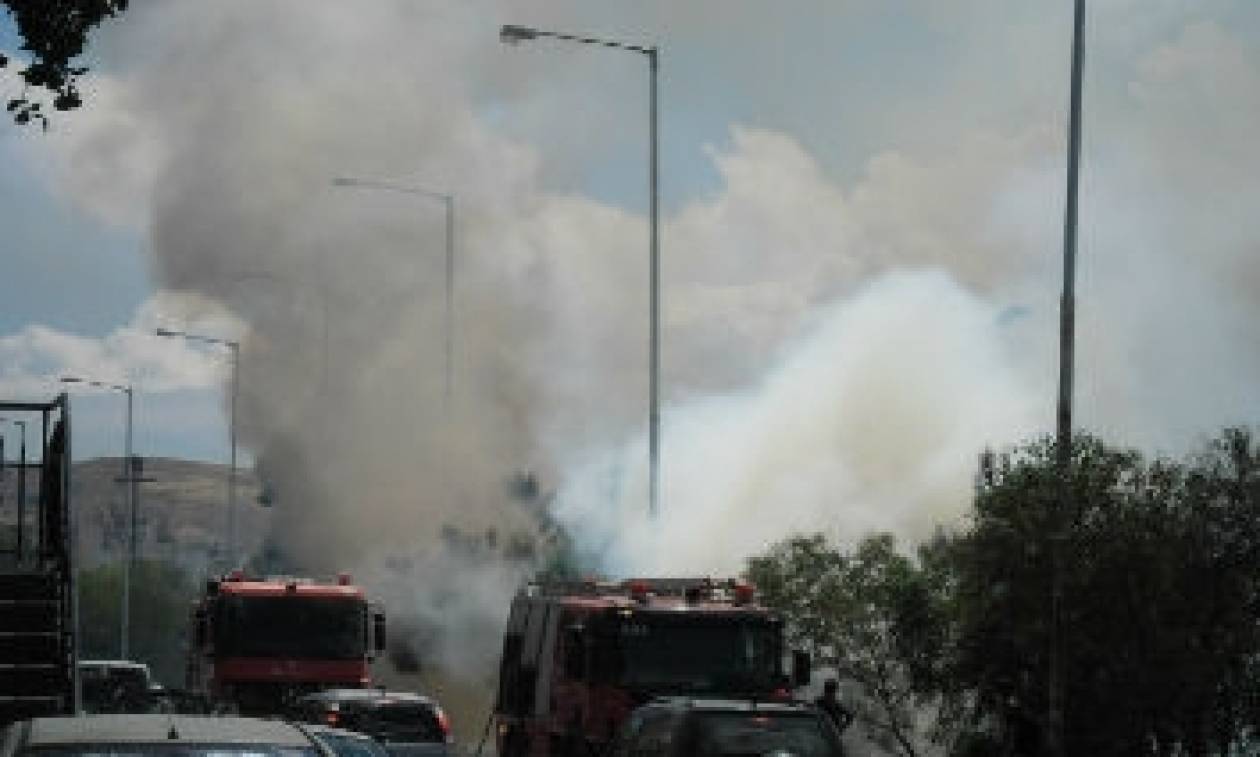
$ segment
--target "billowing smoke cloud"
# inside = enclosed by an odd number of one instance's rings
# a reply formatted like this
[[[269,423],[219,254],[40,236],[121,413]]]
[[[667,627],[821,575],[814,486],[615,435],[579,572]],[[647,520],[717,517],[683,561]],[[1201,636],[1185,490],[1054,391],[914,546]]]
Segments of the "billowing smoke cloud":
[[[734,571],[748,553],[796,529],[825,529],[843,537],[885,527],[915,537],[964,508],[976,452],[1051,425],[1053,402],[1062,161],[1061,104],[1065,71],[1028,50],[1066,55],[1066,46],[1022,10],[1002,46],[958,41],[962,65],[937,76],[931,49],[865,72],[867,101],[825,97],[828,65],[797,73],[818,79],[755,89],[727,123],[693,165],[676,156],[667,119],[666,180],[710,189],[670,203],[664,235],[665,511],[658,524],[645,523],[646,228],[642,214],[587,196],[627,151],[642,149],[637,101],[598,82],[643,75],[635,60],[577,57],[573,50],[503,50],[494,34],[521,9],[511,4],[224,2],[138,5],[105,39],[105,85],[59,145],[67,191],[110,218],[144,217],[158,281],[221,302],[248,325],[242,359],[242,414],[247,442],[264,460],[278,496],[275,539],[294,563],[314,572],[355,565],[389,597],[419,648],[459,673],[473,659],[491,660],[507,595],[534,562],[507,557],[506,538],[454,552],[444,534],[536,533],[539,518],[506,493],[507,476],[531,469],[558,495],[554,512],[606,571]],[[1254,202],[1260,191],[1249,127],[1260,117],[1255,50],[1216,24],[1186,26],[1179,10],[1165,10],[1091,86],[1083,208],[1078,413],[1081,423],[1131,443],[1174,447],[1225,422],[1260,419],[1253,383],[1260,351],[1252,326],[1260,314]],[[760,60],[739,44],[723,52],[713,33],[731,6],[671,3],[615,13],[615,30],[708,52],[714,66],[678,57],[663,89],[677,123],[702,123],[703,94],[758,86],[723,74],[722,58]],[[351,173],[456,194],[455,385],[449,402],[444,394],[443,208],[420,195],[332,187],[331,178]],[[539,8],[538,24],[598,28],[607,19],[586,3]],[[784,93],[804,92],[801,121],[828,125],[804,139],[785,132]],[[926,9],[916,15],[924,36],[962,34],[955,16]],[[824,146],[849,142],[849,123],[865,125],[851,141],[876,147],[846,162]],[[1018,51],[1019,66],[995,65],[975,50]],[[837,2],[831,22],[850,12],[880,33],[878,22]],[[116,186],[131,187],[141,207],[120,205]],[[111,170],[127,173],[127,182],[103,185]],[[863,113],[841,118],[835,101]],[[915,63],[933,74],[904,78]],[[1002,87],[1027,75],[1030,88]]]
[[[1037,415],[1029,385],[1013,370],[1000,312],[967,292],[946,276],[936,272],[889,275],[862,289],[854,298],[823,313],[816,331],[792,347],[781,365],[749,391],[697,402],[672,414],[667,428],[662,516],[652,522],[643,509],[642,443],[577,467],[555,506],[560,518],[585,539],[581,546],[618,572],[662,571],[668,574],[735,574],[746,558],[789,533],[824,529],[845,540],[883,529],[918,538],[957,515],[970,479],[966,462],[986,445],[1034,431]]]

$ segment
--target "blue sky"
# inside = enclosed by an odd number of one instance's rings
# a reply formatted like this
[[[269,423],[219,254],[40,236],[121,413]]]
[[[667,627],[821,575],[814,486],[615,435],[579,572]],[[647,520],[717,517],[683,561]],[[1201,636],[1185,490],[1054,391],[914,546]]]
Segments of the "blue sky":
[[[904,248],[875,245],[885,259],[944,265],[983,292],[1001,291],[1002,308],[1025,296],[1022,283],[978,281],[987,263],[967,263],[984,238],[936,239],[932,203],[901,208],[882,182],[932,183],[955,156],[979,139],[1052,141],[1061,135],[1067,73],[1067,10],[1038,3],[961,3],[945,12],[933,3],[905,1],[886,3],[805,3],[791,11],[746,3],[702,4],[685,10],[663,1],[632,9],[553,1],[532,9],[486,1],[436,19],[435,58],[455,85],[408,79],[444,107],[457,100],[500,142],[532,153],[538,175],[525,178],[533,197],[573,196],[641,223],[645,206],[643,61],[538,45],[503,51],[493,41],[497,23],[538,19],[559,28],[657,40],[662,44],[662,193],[666,216],[686,228],[686,217],[733,202],[728,170],[771,171],[735,136],[740,128],[763,130],[795,145],[842,200],[886,220],[904,212]],[[4,270],[0,280],[0,338],[37,327],[103,342],[128,326],[160,287],[166,251],[155,252],[149,213],[162,198],[141,165],[155,148],[181,150],[182,119],[210,118],[196,111],[205,98],[241,96],[242,109],[269,102],[248,86],[203,92],[214,82],[183,80],[166,101],[89,94],[83,111],[65,116],[50,138],[0,126],[0,224],[4,229]],[[1153,100],[1136,94],[1197,65],[1253,70],[1260,31],[1253,6],[1244,2],[1178,3],[1091,3],[1086,132],[1087,182],[1097,180],[1090,166],[1128,166],[1152,114],[1167,118],[1158,137],[1171,157],[1195,149],[1175,136],[1195,115],[1174,98],[1178,81]],[[158,88],[164,65],[179,69],[180,39],[195,43],[194,57],[222,46],[241,61],[268,59],[248,29],[277,19],[270,6],[229,3],[201,10],[189,2],[160,9],[135,7],[100,33],[89,58],[112,85]],[[153,364],[141,371],[140,446],[157,453],[223,460],[222,389],[209,374],[173,381]],[[983,168],[993,196],[977,203],[1023,218],[1035,188],[1055,193],[1061,159],[1052,144],[1022,165],[1014,147],[1010,166]],[[83,397],[78,455],[106,454],[116,449],[115,397]],[[1220,34],[1239,50],[1242,62],[1203,60],[1210,50],[1176,51],[1196,27]],[[782,305],[769,332],[744,335],[755,344],[780,344],[813,318]],[[1146,168],[1112,171],[1086,206],[1086,220],[1123,195],[1123,184]],[[1033,235],[1052,252],[1056,209],[1036,207],[1039,219],[1009,233]],[[383,156],[358,143],[345,146],[350,168],[397,165],[397,155]],[[421,10],[384,2],[363,7],[364,30],[396,13],[410,21]],[[130,116],[157,124],[158,137],[120,138],[115,123]],[[1207,216],[1188,214],[1172,224],[1188,241],[1216,244],[1196,231]],[[771,207],[793,187],[770,187],[765,197],[747,199],[746,215]],[[313,102],[324,96],[322,76],[338,76],[313,62],[311,88],[293,87]],[[818,219],[789,219],[767,246],[791,248],[793,231]],[[105,181],[84,166],[115,147],[124,158],[106,164]],[[1086,227],[1083,233],[1105,239],[1134,239],[1133,229]],[[353,33],[337,36],[330,24],[334,54],[353,59]],[[759,323],[760,314],[716,313],[705,330],[725,321]],[[142,208],[138,219],[109,217],[111,201]],[[16,47],[11,23],[0,19],[0,50]],[[231,129],[266,131],[263,117],[238,120]],[[276,30],[276,51],[304,49]],[[730,387],[753,376],[739,373],[707,383]],[[32,376],[9,371],[10,386],[29,387]],[[1086,291],[1101,273],[1087,265],[1081,270]],[[807,300],[805,284],[774,284]],[[193,350],[189,358],[211,366],[216,356]],[[748,272],[740,297],[760,283]],[[679,373],[702,376],[704,367],[682,366]],[[1211,104],[1232,101],[1233,93],[1217,92]],[[182,97],[195,106],[185,113],[172,104]],[[852,288],[839,280],[826,293]],[[67,367],[37,364],[49,374]]]

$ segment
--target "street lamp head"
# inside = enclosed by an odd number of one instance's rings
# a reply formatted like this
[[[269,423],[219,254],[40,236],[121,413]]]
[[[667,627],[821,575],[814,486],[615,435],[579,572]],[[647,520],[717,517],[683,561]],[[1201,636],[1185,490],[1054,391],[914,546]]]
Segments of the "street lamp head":
[[[173,331],[165,328],[157,328],[155,331],[155,335],[163,337],[170,337],[183,336],[180,332]]]
[[[500,41],[505,44],[516,44],[523,41],[535,40],[539,35],[538,30],[522,26],[509,24],[501,26],[500,35]]]
[[[84,379],[74,376],[64,376],[59,379],[60,383],[67,384],[71,384],[84,383]]]

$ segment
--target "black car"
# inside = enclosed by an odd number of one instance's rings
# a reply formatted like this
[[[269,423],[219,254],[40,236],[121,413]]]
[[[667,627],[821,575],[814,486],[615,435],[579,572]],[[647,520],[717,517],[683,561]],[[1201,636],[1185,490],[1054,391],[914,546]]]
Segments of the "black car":
[[[828,717],[813,707],[804,703],[680,698],[665,698],[655,700],[635,710],[628,719],[612,744],[611,753],[614,757],[802,757],[840,757],[844,755],[839,734]]]
[[[304,696],[297,701],[292,717],[303,722],[325,725],[365,734],[376,740],[392,755],[446,756],[450,751],[451,733],[447,717],[437,702],[428,697],[409,692],[393,692],[376,689],[334,689]]]

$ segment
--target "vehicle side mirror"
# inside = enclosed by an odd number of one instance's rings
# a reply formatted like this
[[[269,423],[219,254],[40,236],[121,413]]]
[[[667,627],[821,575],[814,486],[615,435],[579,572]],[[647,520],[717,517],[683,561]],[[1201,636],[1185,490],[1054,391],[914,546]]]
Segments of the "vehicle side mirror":
[[[801,650],[792,650],[792,684],[794,688],[803,687],[809,685],[811,676],[811,660],[808,652]]]
[[[384,652],[387,644],[386,625],[386,617],[383,611],[376,610],[372,611],[373,650],[377,652]]]

